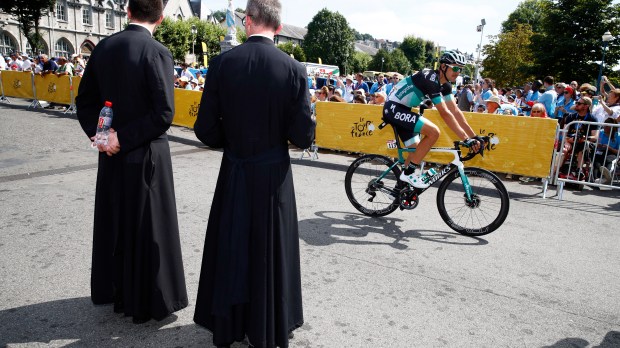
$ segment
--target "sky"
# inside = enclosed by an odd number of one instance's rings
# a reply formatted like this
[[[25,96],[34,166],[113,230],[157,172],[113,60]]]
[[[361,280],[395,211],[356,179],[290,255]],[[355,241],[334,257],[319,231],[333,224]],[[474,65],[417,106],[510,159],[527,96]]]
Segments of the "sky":
[[[435,44],[450,49],[458,49],[463,52],[474,53],[481,39],[481,33],[475,30],[482,18],[486,20],[482,42],[483,46],[489,43],[488,35],[498,35],[502,24],[522,0],[439,0],[435,1],[407,0],[388,0],[384,1],[358,0],[354,1],[348,0],[332,1],[316,0],[310,1],[288,0],[280,0],[282,4],[282,22],[304,28],[321,9],[326,8],[333,12],[338,12],[345,17],[350,27],[363,34],[370,34],[376,39],[384,39],[401,42],[405,36],[411,35],[435,42]],[[239,1],[239,6],[234,2],[234,7],[245,7],[245,1]]]

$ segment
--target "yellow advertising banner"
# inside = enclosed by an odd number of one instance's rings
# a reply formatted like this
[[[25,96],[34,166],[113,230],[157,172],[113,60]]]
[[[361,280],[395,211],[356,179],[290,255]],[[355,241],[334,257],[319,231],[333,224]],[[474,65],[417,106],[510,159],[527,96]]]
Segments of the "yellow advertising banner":
[[[492,171],[538,177],[548,177],[552,158],[557,121],[552,119],[472,113],[465,113],[465,117],[476,133],[491,137],[483,157],[478,156],[467,162],[466,166],[481,167]],[[318,102],[316,106],[317,117],[316,144],[321,148],[334,149],[353,152],[380,154],[392,157],[399,156],[395,147],[395,135],[390,125],[379,131],[378,127],[382,122],[382,106],[328,102]],[[426,110],[423,116],[440,127],[441,133],[435,147],[453,147],[454,140],[459,140],[453,132],[449,129],[436,110]],[[450,159],[444,154],[430,154],[424,159],[430,162],[446,163]]]
[[[61,76],[52,75],[51,73],[46,75],[34,75],[34,82],[37,99],[45,101],[63,104],[71,104],[70,85],[70,77],[65,75]]]
[[[195,123],[200,105],[200,101],[202,96],[202,92],[198,91],[175,89],[174,94],[175,113],[172,124],[192,128],[193,128]]]
[[[32,86],[32,78],[33,76],[31,72],[23,72],[4,70],[0,74],[4,96],[9,97],[32,99],[34,99],[34,94]]]
[[[71,84],[72,82],[71,88],[73,92],[73,96],[72,99],[71,104],[75,104],[75,98],[78,94],[79,87],[82,77],[78,76],[76,76],[71,78]]]

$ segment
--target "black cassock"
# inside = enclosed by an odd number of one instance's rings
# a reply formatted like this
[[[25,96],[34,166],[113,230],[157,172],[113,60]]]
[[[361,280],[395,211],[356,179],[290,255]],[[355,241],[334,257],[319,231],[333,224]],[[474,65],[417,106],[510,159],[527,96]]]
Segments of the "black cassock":
[[[216,345],[225,345],[242,340],[246,334],[250,343],[257,347],[288,347],[288,333],[303,324],[297,210],[287,141],[303,148],[310,146],[314,133],[314,123],[311,118],[306,72],[300,64],[274,46],[273,41],[263,37],[250,37],[247,42],[213,59],[210,64],[194,132],[202,142],[211,147],[225,148],[209,217],[194,321],[210,330]]]
[[[89,138],[95,134],[99,111],[107,100],[113,103],[114,116],[112,126],[117,132],[121,149],[119,153],[111,157],[100,152],[96,188],[91,285],[91,300],[96,304],[115,303],[114,309],[138,320],[153,318],[159,320],[188,305],[179,235],[170,152],[166,131],[171,124],[174,112],[172,56],[166,48],[154,40],[146,28],[130,24],[125,30],[101,41],[92,53],[79,88],[76,100],[78,120]]]

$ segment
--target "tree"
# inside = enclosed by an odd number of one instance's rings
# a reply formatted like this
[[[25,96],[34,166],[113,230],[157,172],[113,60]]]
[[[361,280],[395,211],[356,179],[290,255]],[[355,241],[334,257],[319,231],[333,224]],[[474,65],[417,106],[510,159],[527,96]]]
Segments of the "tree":
[[[425,62],[424,67],[427,68],[433,68],[434,64],[437,59],[436,54],[437,56],[437,54],[434,42],[430,41],[426,41],[425,44]]]
[[[374,71],[389,71],[392,64],[391,60],[391,56],[387,50],[383,49],[379,49],[375,55],[373,56],[368,68]]]
[[[533,32],[539,32],[542,28],[542,21],[544,14],[546,4],[546,0],[525,0],[519,4],[515,10],[509,15],[507,20],[502,23],[502,28],[501,32],[504,33],[514,30],[518,24],[526,24],[530,26]]]
[[[324,8],[316,14],[308,25],[308,30],[302,46],[308,61],[315,62],[320,58],[324,64],[330,64],[344,67],[346,62],[352,57],[354,52],[353,33],[346,20],[342,15],[337,12],[332,12]]]
[[[220,53],[220,37],[226,35],[226,29],[216,24],[200,20],[196,17],[192,17],[187,20],[172,20],[166,17],[157,29],[154,34],[155,39],[165,45],[171,52],[175,61],[180,62],[184,61],[186,54],[192,51],[192,45],[194,38],[191,33],[191,26],[195,24],[197,31],[194,50],[197,56],[204,55],[209,59]],[[201,42],[206,42],[207,51],[203,52]]]
[[[222,10],[213,11],[211,15],[218,23],[222,21],[226,18],[226,10],[224,9],[220,9]]]
[[[412,36],[406,36],[401,44],[399,48],[400,48],[410,63],[412,68],[415,70],[420,70],[424,68],[426,64],[426,49],[425,40],[423,39]]]
[[[495,80],[498,86],[521,86],[526,82],[532,80],[531,69],[534,63],[534,55],[530,46],[530,39],[533,34],[531,27],[526,24],[516,24],[513,30],[491,37],[491,43],[484,46],[483,52],[487,57],[483,60],[484,72],[485,77],[489,77]]]
[[[245,9],[238,8],[234,11],[237,12],[246,14],[245,13]]]
[[[363,72],[367,70],[372,58],[369,54],[361,52],[356,52],[353,54],[353,58],[350,64],[350,69],[346,69],[352,73],[360,72]]]
[[[532,47],[535,54],[535,64],[533,73],[539,79],[547,75],[553,76],[560,81],[568,81],[573,80],[595,82],[598,74],[600,60],[603,54],[602,36],[608,29],[614,37],[620,34],[619,26],[620,22],[620,4],[615,4],[610,0],[545,0],[545,15],[542,19],[542,30],[532,36]],[[620,58],[620,48],[615,42],[611,42],[605,58],[605,62],[617,62]],[[604,74],[610,73],[610,69],[606,67]]]
[[[300,46],[296,45],[295,46],[291,41],[280,44],[278,44],[277,47],[284,52],[288,54],[292,54],[295,59],[301,62],[305,62],[306,58],[305,54],[303,50]]]
[[[395,48],[390,54],[390,64],[387,68],[383,68],[387,71],[395,71],[400,73],[404,75],[408,75],[412,69],[410,61],[407,58],[404,53],[400,48]]]
[[[0,10],[13,16],[16,17],[27,40],[32,50],[33,54],[40,52],[43,47],[42,41],[42,37],[39,32],[39,27],[40,19],[43,15],[47,15],[54,5],[57,0],[30,0],[26,1],[20,0],[2,0],[0,3]]]

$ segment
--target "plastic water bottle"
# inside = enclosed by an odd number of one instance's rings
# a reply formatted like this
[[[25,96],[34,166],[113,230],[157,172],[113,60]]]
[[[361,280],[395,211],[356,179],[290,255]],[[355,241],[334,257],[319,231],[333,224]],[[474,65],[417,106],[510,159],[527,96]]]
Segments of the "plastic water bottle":
[[[95,138],[95,145],[108,145],[109,130],[111,127],[113,116],[112,104],[110,101],[106,101],[105,106],[101,109],[98,121],[97,130]]]

